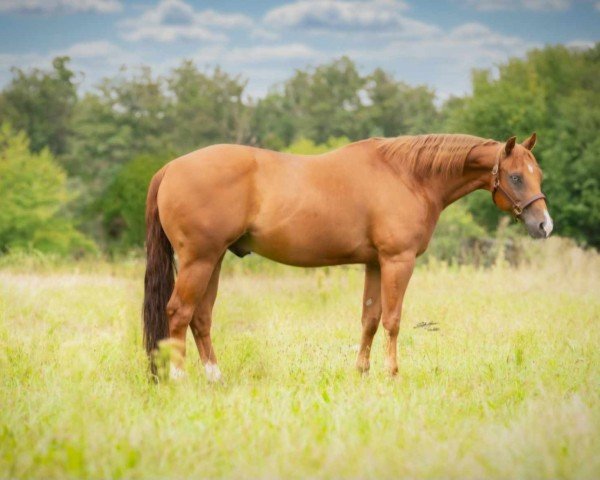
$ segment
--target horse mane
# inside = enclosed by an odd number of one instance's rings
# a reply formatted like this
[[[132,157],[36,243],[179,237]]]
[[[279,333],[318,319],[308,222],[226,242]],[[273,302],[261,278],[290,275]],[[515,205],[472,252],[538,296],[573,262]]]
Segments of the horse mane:
[[[435,174],[447,177],[462,173],[468,154],[476,146],[497,143],[493,140],[489,140],[479,137],[463,134],[426,134],[428,135],[403,136],[388,138],[376,138],[376,148],[381,154],[384,160],[397,170],[403,169],[413,173],[420,177],[424,177]]]

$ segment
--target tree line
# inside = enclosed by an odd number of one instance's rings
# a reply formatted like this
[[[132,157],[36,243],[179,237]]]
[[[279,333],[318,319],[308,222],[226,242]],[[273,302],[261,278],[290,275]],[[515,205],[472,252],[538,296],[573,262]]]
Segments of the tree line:
[[[13,79],[0,93],[0,253],[15,249],[32,249],[69,254],[96,250],[121,251],[142,246],[144,236],[143,213],[147,182],[159,167],[176,156],[215,143],[242,143],[301,153],[317,153],[364,137],[443,132],[462,132],[501,140],[515,134],[522,138],[537,130],[540,141],[535,153],[545,173],[544,187],[560,234],[597,248],[600,244],[600,45],[581,51],[557,45],[531,51],[523,58],[512,58],[495,71],[485,70],[472,72],[472,94],[451,98],[438,107],[434,91],[425,86],[410,86],[380,68],[363,75],[347,56],[316,67],[296,71],[287,81],[272,87],[265,97],[254,100],[246,97],[246,80],[217,68],[202,71],[186,60],[166,75],[156,77],[148,66],[131,72],[125,68],[83,94],[78,87],[79,76],[71,68],[67,57],[55,58],[50,69],[13,70]],[[500,216],[485,194],[469,196],[459,206],[461,217],[451,220],[458,225],[469,224],[462,230],[442,228],[455,234],[494,232]]]

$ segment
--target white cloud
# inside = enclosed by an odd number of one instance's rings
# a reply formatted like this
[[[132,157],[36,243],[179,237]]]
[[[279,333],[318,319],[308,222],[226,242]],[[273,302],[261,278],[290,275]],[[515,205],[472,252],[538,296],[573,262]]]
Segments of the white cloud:
[[[399,58],[428,59],[435,59],[445,62],[474,65],[478,62],[488,63],[503,60],[512,55],[518,55],[536,45],[526,42],[517,36],[509,36],[495,32],[485,25],[478,23],[466,23],[445,32],[425,38],[417,39],[398,39],[389,43],[384,49],[374,50],[368,49],[351,51],[349,55],[365,59],[373,58],[382,61],[386,59],[392,61]]]
[[[77,43],[65,48],[52,50],[45,54],[32,53],[20,54],[0,54],[0,85],[5,85],[13,78],[10,70],[13,66],[27,71],[34,68],[39,68],[43,70],[51,70],[53,59],[58,56],[68,56],[72,59],[68,67],[76,73],[76,82],[81,84],[85,90],[89,90],[105,76],[110,76],[115,74],[122,65],[133,67],[141,63],[139,57],[109,41],[101,40]]]
[[[71,45],[71,46],[65,49],[56,51],[49,56],[64,55],[77,59],[94,58],[108,58],[123,54],[124,52],[120,47],[108,41],[102,40],[99,41],[83,42]]]
[[[274,29],[286,29],[291,28],[300,30],[324,32],[357,32],[386,33],[393,32],[400,35],[413,36],[423,36],[432,34],[438,31],[437,27],[409,18],[402,13],[408,8],[406,2],[399,0],[361,0],[357,1],[335,0],[297,0],[297,1],[269,10],[265,15],[263,23]]]
[[[425,38],[409,39],[398,39],[389,43],[385,48],[377,50],[369,49],[357,49],[346,52],[350,57],[371,67],[380,66],[392,71],[409,83],[422,83],[427,78],[441,98],[446,98],[452,94],[463,94],[470,91],[470,72],[475,68],[491,68],[511,57],[523,55],[526,51],[539,45],[528,42],[518,37],[501,34],[480,23],[466,23],[448,31]]]
[[[70,68],[78,74],[78,82],[81,84],[84,90],[89,90],[94,86],[103,78],[107,76],[112,76],[124,65],[135,69],[141,62],[138,56],[109,41],[100,40],[94,41],[77,43],[63,49],[58,49],[51,52],[47,55],[46,63],[50,65],[52,57],[68,55],[71,59]],[[80,73],[83,77],[79,77]]]
[[[218,63],[225,66],[232,65],[246,65],[271,64],[284,62],[284,63],[302,60],[315,60],[321,58],[322,54],[316,50],[301,43],[293,43],[281,45],[262,45],[247,47],[237,47],[232,49],[219,46],[200,50],[194,57],[199,63]]]
[[[94,41],[76,43],[66,48],[53,50],[46,55],[48,64],[55,56],[69,56],[72,61],[72,68],[76,70],[89,71],[94,71],[94,78],[103,75],[111,75],[115,72],[109,70],[125,65],[134,66],[141,62],[138,56],[109,41],[102,40]]]
[[[182,0],[162,0],[155,6],[147,10],[140,17],[127,19],[121,22],[122,37],[127,40],[134,41],[149,39],[161,42],[169,42],[179,39],[191,39],[209,41],[223,41],[228,38],[222,31],[237,28],[250,29],[253,25],[252,20],[247,15],[222,13],[211,10],[197,11],[190,5]]]
[[[271,31],[267,29],[258,27],[251,30],[251,37],[256,39],[261,40],[271,41],[280,38],[280,34],[277,32]]]
[[[510,54],[510,49],[515,49],[522,50],[521,46],[524,42],[519,37],[502,34],[495,32],[485,25],[480,23],[473,22],[461,25],[449,31],[443,40],[446,47],[458,47],[491,48],[505,51]]]
[[[572,40],[566,43],[565,45],[569,48],[575,49],[578,50],[586,50],[594,47],[595,46],[595,42],[594,41],[584,40],[579,40],[575,39],[577,40]]]
[[[25,69],[43,65],[48,59],[43,55],[35,53],[18,54],[4,53],[0,53],[0,74],[4,74],[3,77],[10,78],[10,69],[14,67]]]
[[[225,57],[228,62],[244,63],[249,64],[283,61],[316,59],[322,55],[319,52],[305,45],[298,43],[271,46],[269,45],[235,48],[227,52]]]
[[[538,11],[562,11],[568,9],[573,1],[571,0],[465,0],[466,4],[471,6],[480,11],[518,10],[524,9]]]
[[[57,55],[69,55],[73,60],[71,66],[77,72],[86,72],[83,90],[88,90],[104,76],[113,76],[121,65],[136,66],[142,63],[152,66],[154,74],[163,74],[180,63],[183,58],[191,58],[201,67],[220,65],[229,73],[241,75],[249,80],[248,91],[254,96],[264,95],[271,86],[292,76],[294,69],[315,65],[345,55],[355,60],[363,73],[379,66],[394,73],[398,78],[414,84],[428,82],[443,99],[452,94],[461,94],[470,91],[470,71],[474,68],[490,68],[539,45],[519,37],[498,32],[482,23],[466,23],[453,28],[440,28],[408,18],[406,3],[394,0],[321,0],[295,0],[267,12],[261,21],[253,22],[249,16],[200,9],[183,0],[161,0],[119,24],[121,36],[128,40],[152,40],[166,42],[181,39],[205,40],[206,44],[198,46],[193,42],[177,45],[177,55],[165,55],[166,49],[150,49],[143,43],[118,45],[121,41],[100,40],[80,43],[42,54],[0,54],[0,86],[10,79],[9,67],[14,65],[27,69],[33,67],[48,69],[52,58]],[[534,8],[532,0],[494,0],[506,8]],[[231,31],[241,31],[245,34],[241,42],[225,43]],[[568,46],[574,48],[588,48],[593,42],[575,39]],[[600,0],[588,4],[600,9]],[[0,0],[0,5],[8,5],[8,1]],[[473,0],[454,0],[467,3]]]
[[[110,13],[117,12],[122,10],[122,4],[120,0],[0,0],[0,12],[35,13],[64,13],[87,12]]]

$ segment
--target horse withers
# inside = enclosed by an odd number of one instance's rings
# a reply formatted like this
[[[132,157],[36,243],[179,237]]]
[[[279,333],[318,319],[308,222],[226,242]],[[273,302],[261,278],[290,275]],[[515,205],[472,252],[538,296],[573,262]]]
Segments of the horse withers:
[[[442,209],[478,188],[491,191],[494,204],[522,220],[532,238],[549,237],[553,226],[541,188],[542,173],[531,151],[536,143],[535,134],[519,145],[512,136],[506,143],[467,135],[433,134],[427,135],[366,139],[322,155],[302,156],[237,145],[213,145],[175,159],[155,174],[149,186],[146,210],[147,234],[147,263],[144,304],[144,345],[151,355],[166,338],[179,354],[172,357],[171,376],[182,376],[186,332],[190,326],[209,380],[217,380],[221,377],[210,335],[213,305],[216,297],[221,263],[228,248],[239,256],[253,252],[283,264],[308,267],[363,263],[366,267],[362,312],[362,335],[356,368],[367,373],[372,340],[381,322],[386,335],[386,367],[391,375],[397,374],[397,345],[403,298],[417,258],[426,250]],[[178,259],[178,273],[175,281],[174,252]]]

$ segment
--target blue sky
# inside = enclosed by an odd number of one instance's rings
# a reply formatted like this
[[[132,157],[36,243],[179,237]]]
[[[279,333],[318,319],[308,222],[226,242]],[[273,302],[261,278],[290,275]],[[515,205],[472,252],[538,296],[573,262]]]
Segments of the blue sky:
[[[199,67],[210,68],[218,64],[227,71],[248,78],[248,94],[254,97],[264,95],[270,87],[290,77],[296,68],[305,68],[345,55],[350,56],[364,73],[380,66],[410,84],[425,84],[433,88],[441,98],[470,91],[470,70],[498,65],[510,56],[522,56],[528,49],[561,42],[574,48],[587,48],[600,39],[600,0],[330,0],[248,1],[184,0],[0,0],[0,85],[5,85],[11,78],[10,67],[46,67],[55,55],[71,55],[73,67],[81,74],[81,89],[91,89],[104,76],[116,75],[121,65],[135,67],[148,64],[156,74],[166,73],[184,59],[193,59]]]

